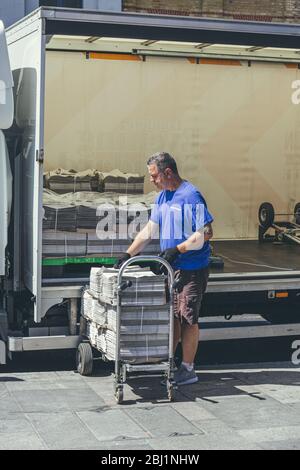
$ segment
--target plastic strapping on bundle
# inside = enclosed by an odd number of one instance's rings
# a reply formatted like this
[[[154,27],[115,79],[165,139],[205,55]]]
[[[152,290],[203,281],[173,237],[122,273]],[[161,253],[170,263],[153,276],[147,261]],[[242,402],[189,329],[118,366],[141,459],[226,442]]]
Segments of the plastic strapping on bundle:
[[[73,193],[77,192],[76,191],[76,177],[77,177],[75,173],[74,178]]]
[[[136,278],[136,287],[135,285],[136,289],[136,293],[135,291],[136,294],[136,297],[135,302],[137,306],[138,302],[138,278]]]
[[[55,209],[55,232],[57,231],[58,217],[58,210],[60,209],[56,208]]]
[[[64,238],[65,250],[65,258],[69,257],[68,256],[67,240],[67,236],[68,235],[64,234]]]
[[[141,309],[142,307],[141,320],[140,329],[140,333],[144,332],[143,331],[143,324],[144,312],[144,308],[142,305]]]
[[[148,342],[148,335],[146,335],[146,357],[148,363],[149,357]]]
[[[104,322],[107,326],[108,324],[108,309],[105,309],[104,312]],[[101,315],[103,315],[103,311],[102,309]]]

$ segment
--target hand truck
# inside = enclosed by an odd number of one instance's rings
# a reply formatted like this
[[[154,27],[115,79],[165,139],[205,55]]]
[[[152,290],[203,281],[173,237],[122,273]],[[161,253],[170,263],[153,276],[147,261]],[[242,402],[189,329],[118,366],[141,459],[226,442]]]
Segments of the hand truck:
[[[300,244],[300,203],[296,203],[293,214],[275,214],[274,206],[269,202],[265,202],[260,205],[258,213],[259,223],[259,231],[258,236],[259,242],[264,242],[269,241],[274,242],[282,242],[287,241],[295,243]],[[289,217],[293,216],[293,221],[276,221],[274,216],[282,216]],[[269,234],[265,233],[271,228],[275,231],[274,235]]]
[[[174,330],[173,296],[176,283],[173,270],[169,263],[159,256],[147,255],[149,256],[136,256],[131,258],[124,263],[119,270],[117,282],[117,307],[116,330],[115,361],[114,384],[114,395],[118,404],[122,404],[124,397],[124,385],[126,382],[127,373],[132,372],[165,372],[167,393],[169,401],[175,401],[175,391],[177,388],[174,378],[174,354],[173,350]],[[121,358],[120,343],[122,319],[122,294],[126,289],[132,285],[130,280],[123,280],[125,270],[132,264],[144,262],[159,263],[167,270],[168,278],[167,284],[169,293],[168,303],[169,305],[169,325],[168,360],[157,363],[133,364]],[[79,344],[77,352],[77,369],[80,374],[89,376],[92,372],[93,358],[93,348],[90,343],[88,337],[82,332],[86,339]],[[106,361],[108,360],[103,352],[99,350],[102,355],[102,359]]]

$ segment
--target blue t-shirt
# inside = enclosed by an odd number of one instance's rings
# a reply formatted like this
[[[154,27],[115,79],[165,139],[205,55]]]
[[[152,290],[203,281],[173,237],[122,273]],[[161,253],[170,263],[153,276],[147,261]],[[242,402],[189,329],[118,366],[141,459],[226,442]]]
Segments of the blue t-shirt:
[[[159,225],[160,245],[162,251],[169,248],[173,248],[185,241],[194,233],[213,221],[213,216],[209,213],[205,200],[197,188],[187,181],[183,181],[181,185],[174,191],[163,190],[159,194],[152,209],[150,220]],[[192,250],[178,256],[173,264],[173,269],[193,270],[208,267],[210,251],[209,243],[207,240],[201,249],[196,250]]]

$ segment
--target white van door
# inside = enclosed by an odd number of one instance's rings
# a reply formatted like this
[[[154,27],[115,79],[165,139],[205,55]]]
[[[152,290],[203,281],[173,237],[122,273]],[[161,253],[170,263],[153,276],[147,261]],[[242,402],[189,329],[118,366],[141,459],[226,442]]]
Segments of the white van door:
[[[7,34],[9,56],[13,75],[15,108],[14,127],[19,136],[20,185],[19,189],[20,199],[20,253],[21,269],[20,276],[22,284],[31,292],[34,310],[34,320],[38,323],[42,315],[41,306],[42,230],[43,169],[44,84],[45,38],[43,31],[43,24],[39,17],[36,20],[25,25],[21,38],[17,29],[11,27]]]
[[[12,124],[13,120],[14,113],[13,90],[13,79],[10,64],[6,39],[4,26],[2,21],[0,19],[0,128],[1,130],[10,128]]]
[[[12,199],[12,177],[9,160],[5,139],[4,133],[0,129],[0,185],[1,189],[0,206],[0,276],[5,276],[5,252],[8,241],[8,229],[10,218],[11,207]]]
[[[13,90],[13,79],[9,59],[5,31],[2,21],[0,21],[0,186],[1,190],[0,205],[0,276],[5,275],[5,252],[8,241],[8,227],[10,219],[10,215],[12,198],[12,177],[8,153],[4,134],[1,129],[7,129],[11,127],[13,120],[14,111]]]

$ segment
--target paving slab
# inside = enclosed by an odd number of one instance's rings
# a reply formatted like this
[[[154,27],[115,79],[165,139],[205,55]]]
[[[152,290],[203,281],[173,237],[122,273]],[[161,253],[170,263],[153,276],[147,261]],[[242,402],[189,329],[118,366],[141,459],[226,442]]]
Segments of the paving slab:
[[[0,381],[0,396],[1,394],[1,393],[5,393],[7,390],[6,384],[5,383],[1,383]]]
[[[78,447],[75,449],[82,450],[96,450],[111,451],[115,451],[120,452],[128,450],[153,450],[153,449],[147,440],[142,439],[138,439],[128,440],[127,439],[123,441],[102,441],[95,445],[91,446],[88,444],[82,447]]]
[[[234,429],[248,429],[263,428],[267,425],[270,427],[276,426],[280,423],[283,425],[300,425],[300,415],[295,414],[289,407],[278,402],[270,397],[258,398],[254,396],[245,395],[238,397],[234,396],[222,397],[215,397],[215,403],[211,402],[201,401],[202,405],[219,419],[226,423]]]
[[[69,388],[60,383],[48,381],[43,381],[39,382],[35,380],[36,381],[13,382],[7,383],[6,386],[7,390],[11,391],[12,392],[18,391],[43,390],[53,390]],[[82,388],[82,383],[81,386],[80,388]]]
[[[95,368],[95,375],[84,378],[72,370],[0,373],[0,449],[91,449],[106,450],[171,449],[175,450],[228,449],[300,449],[300,370],[286,363],[272,364],[202,367],[197,370],[199,382],[190,386],[179,387],[175,402],[171,403],[167,400],[166,391],[160,384],[160,376],[131,377],[124,387],[124,402],[122,406],[116,404],[113,394],[112,367],[105,364]]]
[[[180,402],[176,402],[172,403],[172,408],[174,409],[186,419],[191,422],[205,420],[213,420],[217,419],[213,414],[208,411],[196,401],[182,401]]]
[[[61,412],[59,413],[30,413],[28,416],[33,426],[36,431],[46,444],[49,449],[75,449],[84,445],[97,446],[98,442],[96,438],[78,417],[75,413],[69,412]]]
[[[13,396],[22,408],[24,412],[57,412],[73,410],[80,410],[96,408],[104,404],[99,396],[89,389],[67,389],[63,390],[57,389],[59,390],[34,390],[14,391],[12,392]]]
[[[249,394],[239,388],[241,381],[234,379],[225,380],[221,380],[218,376],[216,379],[209,382],[202,383],[200,381],[196,383],[191,385],[181,386],[179,388],[180,393],[184,396],[190,401],[197,401],[202,400],[214,402],[218,402],[218,399],[224,397],[224,398],[231,397],[247,396]]]
[[[32,431],[25,434],[17,432],[15,433],[8,432],[3,435],[3,439],[0,435],[0,450],[43,450],[47,448],[43,442],[36,433]]]
[[[15,398],[6,390],[2,391],[0,391],[0,418],[2,419],[9,415],[11,415],[17,413],[22,412],[22,409]]]
[[[205,435],[219,436],[222,438],[223,435],[238,438],[242,437],[238,434],[238,430],[234,429],[225,422],[219,419],[215,418],[214,420],[208,419],[210,420],[201,420],[193,421],[194,426],[198,427]]]
[[[274,426],[270,428],[258,428],[250,430],[241,430],[237,433],[249,441],[254,442],[282,441],[295,440],[300,440],[300,425],[298,426]]]
[[[194,435],[201,434],[202,431],[189,422],[188,419],[181,414],[175,409],[172,406],[168,405],[158,407],[154,405],[150,406],[126,408],[127,414],[143,427],[152,437],[168,437],[180,435],[182,436],[187,435]]]
[[[265,369],[253,369],[251,370],[247,369],[243,371],[241,370],[235,371],[237,372],[232,371],[233,375],[238,379],[245,383],[260,384],[270,384],[289,385],[300,382],[300,369],[290,368],[282,369],[284,368],[274,368],[274,364],[269,370]]]
[[[13,434],[14,433],[33,433],[33,427],[26,415],[19,413],[15,414],[5,418],[2,417],[0,421],[0,440],[5,439],[5,434],[9,433]]]
[[[284,441],[272,441],[262,442],[258,445],[265,450],[300,450],[300,440],[292,441],[294,440],[290,440]]]
[[[146,438],[151,435],[141,426],[123,409],[109,409],[105,408],[96,412],[85,411],[76,413],[81,420],[91,431],[95,435],[99,441],[118,441]]]
[[[200,435],[195,436],[186,436],[167,438],[154,439],[149,441],[153,448],[159,450],[234,450],[259,450],[262,448],[256,444],[255,444],[238,437],[235,438],[224,436],[222,438],[214,436]],[[203,459],[199,460],[199,465]]]
[[[249,393],[249,394],[253,394],[270,397],[279,402],[285,404],[300,403],[300,385],[285,385],[271,384],[263,384],[259,385],[240,386],[239,388]]]
[[[38,381],[39,383],[42,381],[55,381],[57,378],[57,373],[53,371],[40,371],[38,372],[13,372],[8,375],[9,374],[0,373],[0,382],[4,381],[8,379],[10,380],[8,381]]]

